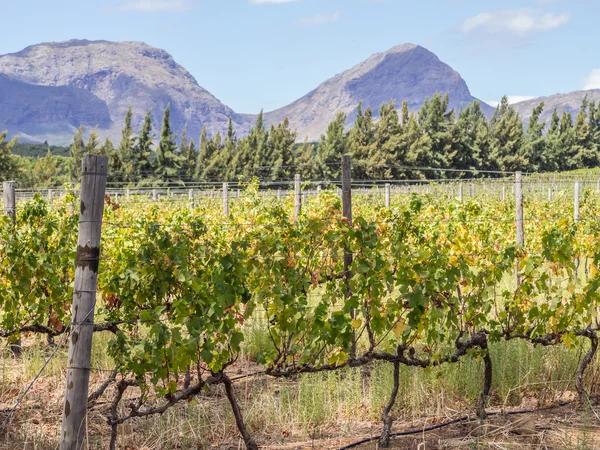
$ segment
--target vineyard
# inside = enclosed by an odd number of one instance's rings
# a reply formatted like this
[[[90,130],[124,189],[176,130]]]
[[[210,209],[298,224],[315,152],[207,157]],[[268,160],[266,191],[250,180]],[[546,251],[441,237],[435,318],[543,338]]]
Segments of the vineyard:
[[[374,385],[385,386],[375,409],[381,425],[367,434],[355,432],[344,448],[375,442],[383,448],[393,445],[399,419],[420,394],[406,387],[406,377],[460,365],[469,400],[447,422],[475,419],[482,423],[503,411],[518,385],[507,388],[496,376],[524,362],[498,358],[517,354],[507,348],[525,348],[527,352],[560,351],[558,360],[540,356],[552,380],[574,395],[557,397],[532,389],[543,407],[572,406],[593,412],[598,390],[594,360],[598,345],[600,298],[600,195],[596,182],[534,178],[517,173],[485,180],[445,183],[435,180],[410,186],[353,181],[348,157],[342,166],[343,180],[334,182],[269,184],[251,180],[212,194],[200,187],[172,189],[102,191],[100,251],[83,250],[77,235],[89,212],[75,189],[53,194],[41,190],[5,207],[6,215],[0,219],[0,335],[5,344],[2,367],[18,365],[30,347],[43,348],[43,363],[19,389],[3,375],[0,387],[3,399],[12,393],[0,416],[0,436],[6,448],[27,430],[20,425],[28,390],[44,380],[45,371],[56,369],[67,382],[81,372],[94,381],[80,405],[68,405],[62,420],[78,406],[84,409],[85,423],[73,433],[79,447],[86,440],[89,448],[137,448],[122,437],[140,423],[195,403],[216,412],[215,402],[226,402],[245,448],[256,449],[265,444],[257,436],[269,433],[269,423],[248,423],[241,396],[249,381],[263,378],[279,382],[269,396],[290,395],[286,386],[314,381],[313,397],[322,383],[347,383],[352,377],[375,377]],[[90,311],[78,312],[73,300],[90,290],[75,280],[77,270],[97,273],[97,300]],[[77,351],[66,356],[66,347],[82,342],[85,329],[90,332],[91,365],[77,367]],[[52,443],[34,448],[56,448],[60,439],[60,416],[48,419]],[[201,435],[193,448],[213,448]],[[432,428],[448,424],[438,419]]]

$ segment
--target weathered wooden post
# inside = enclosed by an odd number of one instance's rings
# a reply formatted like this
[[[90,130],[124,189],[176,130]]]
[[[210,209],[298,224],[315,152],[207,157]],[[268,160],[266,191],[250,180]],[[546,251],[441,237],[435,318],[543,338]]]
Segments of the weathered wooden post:
[[[574,222],[578,222],[580,218],[579,205],[580,207],[580,186],[579,181],[575,181],[574,186]]]
[[[14,227],[16,223],[16,204],[15,181],[7,181],[3,183],[3,192],[4,214],[10,217]]]
[[[16,190],[15,192],[16,185],[15,181],[7,181],[3,183],[3,194],[4,214],[9,217],[12,223],[14,233],[16,225]],[[21,339],[19,335],[14,338],[11,338],[9,348],[12,354],[16,356],[20,355],[22,352]]]
[[[351,177],[351,159],[350,155],[343,155],[341,163],[342,179],[342,209],[343,217],[347,219],[349,226],[352,226],[353,217],[352,216],[352,200]],[[352,253],[347,246],[344,250],[344,278],[346,286],[346,291],[345,298],[348,299],[352,294],[350,284],[352,273],[350,269],[353,259]],[[356,354],[356,338],[354,335],[350,354],[351,358],[355,358]],[[350,313],[353,320],[355,317],[355,312],[353,308]]]
[[[522,179],[522,174],[519,170],[515,174],[515,185],[514,185],[516,205],[516,245],[518,249],[522,249],[524,246],[524,233],[523,210],[523,202]],[[517,262],[516,273],[517,287],[520,286],[520,274],[518,264],[518,260]]]
[[[458,192],[458,198],[461,203],[463,200],[463,184],[461,183],[459,183]]]
[[[225,217],[229,217],[229,202],[228,187],[228,183],[224,181],[223,186],[223,208]]]
[[[294,221],[298,221],[302,206],[301,189],[301,174],[295,174],[294,181]]]
[[[390,207],[391,199],[391,191],[390,193],[391,187],[389,183],[386,183],[385,186],[385,207],[388,208]]]
[[[104,196],[107,177],[108,157],[94,154],[87,154],[83,157],[80,202],[80,215],[74,286],[71,327],[66,378],[66,385],[62,424],[60,450],[80,450],[84,448],[87,434],[87,405],[95,306],[100,250],[101,229],[104,206]]]

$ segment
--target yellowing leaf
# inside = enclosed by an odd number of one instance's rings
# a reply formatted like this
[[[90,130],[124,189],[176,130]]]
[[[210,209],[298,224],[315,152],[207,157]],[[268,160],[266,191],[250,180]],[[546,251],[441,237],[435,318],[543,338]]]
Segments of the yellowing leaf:
[[[358,319],[356,319],[352,321],[351,325],[353,329],[357,329],[361,327],[362,325],[362,320]]]
[[[397,339],[401,339],[400,338],[406,329],[407,328],[405,323],[401,320],[400,320],[396,322],[397,323],[393,326],[392,330]]]

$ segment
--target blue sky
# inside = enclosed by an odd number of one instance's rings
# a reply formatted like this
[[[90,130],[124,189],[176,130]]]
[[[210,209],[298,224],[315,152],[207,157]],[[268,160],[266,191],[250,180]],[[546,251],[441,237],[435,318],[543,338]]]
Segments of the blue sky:
[[[256,112],[260,109],[271,110],[297,99],[328,78],[355,65],[372,54],[406,42],[419,44],[431,50],[462,75],[474,96],[486,101],[498,100],[502,96],[538,96],[600,86],[600,52],[596,49],[600,38],[600,2],[593,0],[422,0],[418,1],[390,0],[0,0],[2,23],[0,27],[0,54],[15,52],[31,44],[75,38],[142,41],[166,50],[198,80],[199,84],[237,112]]]

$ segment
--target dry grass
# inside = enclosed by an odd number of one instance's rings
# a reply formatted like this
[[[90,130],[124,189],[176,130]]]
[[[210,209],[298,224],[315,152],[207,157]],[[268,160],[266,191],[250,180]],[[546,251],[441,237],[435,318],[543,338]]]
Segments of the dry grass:
[[[377,364],[366,368],[345,370],[340,372],[301,376],[294,380],[280,380],[264,377],[246,378],[235,384],[235,388],[248,426],[262,447],[268,449],[334,449],[367,436],[377,436],[381,426],[379,416],[391,389],[391,371],[389,365]],[[518,416],[494,416],[482,423],[472,420],[431,432],[391,440],[393,449],[600,449],[600,420],[590,409],[579,409],[569,406]],[[163,416],[128,422],[120,427],[118,449],[237,449],[243,447],[222,388],[216,385],[196,399],[168,410]],[[535,408],[574,397],[572,383],[578,355],[560,348],[535,349],[523,343],[503,343],[491,348],[494,364],[494,387],[490,410],[510,410]],[[481,386],[481,362],[466,359],[459,363],[431,371],[403,368],[398,402],[393,412],[396,418],[393,431],[421,428],[472,412]],[[65,356],[63,352],[50,364],[0,438],[0,449],[24,449],[48,450],[58,448],[64,378]],[[15,360],[5,355],[0,361],[0,411],[11,408],[16,398],[40,367],[48,350],[41,340],[30,341],[22,359]],[[111,390],[89,414],[89,449],[108,448],[109,430],[105,420],[105,410],[112,394]],[[103,353],[104,343],[101,336],[94,344],[94,367],[107,368],[111,365]],[[232,369],[235,374],[252,372],[257,368],[247,360]],[[599,368],[596,363],[588,375],[587,386],[598,386]],[[96,389],[108,375],[103,372],[94,372],[90,390]],[[365,444],[362,449],[377,448],[376,444]],[[133,389],[127,396],[137,396]]]

